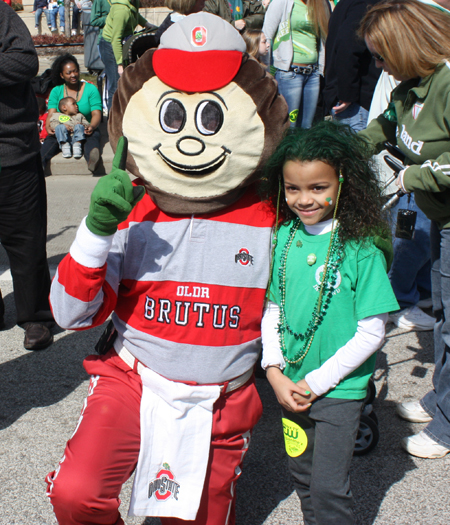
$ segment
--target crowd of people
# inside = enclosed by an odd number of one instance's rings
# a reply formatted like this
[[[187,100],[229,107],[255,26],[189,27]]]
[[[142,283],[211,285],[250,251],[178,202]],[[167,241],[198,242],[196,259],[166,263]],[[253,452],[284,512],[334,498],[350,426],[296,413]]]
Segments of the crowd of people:
[[[435,365],[432,388],[422,399],[398,404],[396,413],[405,420],[427,424],[420,433],[402,439],[402,447],[413,456],[439,459],[450,453],[450,102],[450,12],[445,4],[427,0],[270,0],[168,0],[171,12],[156,33],[158,46],[128,69],[122,47],[138,26],[155,30],[139,12],[139,0],[93,0],[90,23],[99,28],[98,48],[109,82],[106,108],[96,86],[81,79],[77,58],[66,53],[54,60],[49,98],[38,102],[30,84],[38,70],[38,59],[26,26],[7,4],[0,1],[0,238],[10,262],[18,324],[25,329],[24,348],[41,351],[53,343],[52,326],[81,330],[103,324],[112,314],[100,356],[88,357],[84,366],[91,375],[90,398],[58,468],[47,476],[48,492],[59,524],[96,523],[124,524],[118,510],[121,486],[137,469],[132,511],[161,517],[163,525],[234,523],[235,486],[251,432],[262,412],[252,373],[262,345],[261,364],[281,406],[289,468],[300,500],[305,524],[354,524],[350,463],[368,384],[389,322],[405,330],[434,331]],[[99,126],[103,112],[108,116],[109,138],[115,150],[112,172],[100,179],[74,242],[51,286],[46,254],[46,196],[44,170],[54,156],[84,158],[93,174],[101,159]],[[383,188],[373,158],[388,146],[403,166],[393,188]],[[65,25],[60,2],[35,1],[36,26],[43,12],[52,31],[56,26],[56,11]],[[162,420],[183,439],[163,443],[154,438]],[[400,217],[405,210],[414,218],[412,239],[400,233]],[[387,213],[382,206],[396,191],[400,202]],[[150,501],[155,492],[159,501],[174,498],[165,511]],[[187,501],[179,484],[193,479]],[[193,463],[182,457],[197,440]],[[172,481],[168,493],[154,482],[163,479]],[[5,309],[0,292],[0,328]],[[132,184],[125,168],[139,178]],[[221,259],[210,264],[212,251]],[[231,252],[233,272],[226,265]],[[41,142],[36,123],[41,118]]]

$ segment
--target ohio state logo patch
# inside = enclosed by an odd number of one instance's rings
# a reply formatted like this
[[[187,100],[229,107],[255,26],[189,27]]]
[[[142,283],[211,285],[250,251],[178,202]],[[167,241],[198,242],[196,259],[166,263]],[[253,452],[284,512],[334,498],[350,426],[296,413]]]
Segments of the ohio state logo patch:
[[[246,266],[250,264],[252,265],[253,263],[253,258],[254,257],[249,254],[249,250],[245,248],[240,248],[239,253],[235,255],[235,262],[238,263],[238,262],[242,265]]]
[[[157,500],[162,501],[168,500],[171,496],[178,500],[180,485],[176,481],[174,476],[170,469],[170,466],[165,462],[156,475],[156,478],[149,483],[148,494],[149,500],[154,495]]]
[[[199,27],[195,27],[192,31],[192,41],[193,45],[198,46],[203,46],[206,44],[207,40],[207,32],[206,28],[202,26],[197,26]]]

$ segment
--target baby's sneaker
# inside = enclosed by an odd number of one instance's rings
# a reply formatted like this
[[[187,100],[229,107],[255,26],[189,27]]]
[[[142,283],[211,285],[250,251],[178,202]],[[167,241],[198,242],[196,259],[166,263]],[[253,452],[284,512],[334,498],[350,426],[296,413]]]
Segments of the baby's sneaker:
[[[61,145],[61,149],[63,157],[64,158],[71,158],[72,156],[72,151],[71,144],[68,142],[66,142]]]
[[[74,158],[78,159],[82,157],[82,145],[80,142],[77,142],[73,143],[73,154]]]

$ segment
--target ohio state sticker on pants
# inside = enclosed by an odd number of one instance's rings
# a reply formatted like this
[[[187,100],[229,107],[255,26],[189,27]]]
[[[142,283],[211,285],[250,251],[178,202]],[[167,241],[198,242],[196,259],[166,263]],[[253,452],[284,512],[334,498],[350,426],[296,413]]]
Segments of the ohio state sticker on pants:
[[[287,454],[291,457],[297,457],[304,453],[306,449],[308,441],[307,436],[303,429],[299,425],[288,419],[282,417],[283,430],[286,450]]]
[[[143,387],[140,411],[141,433],[141,445],[128,515],[134,516],[176,517],[185,520],[195,520],[202,494],[209,456],[211,438],[213,407],[221,392],[218,385],[207,386],[201,385],[194,386],[167,380],[146,367],[141,373]]]

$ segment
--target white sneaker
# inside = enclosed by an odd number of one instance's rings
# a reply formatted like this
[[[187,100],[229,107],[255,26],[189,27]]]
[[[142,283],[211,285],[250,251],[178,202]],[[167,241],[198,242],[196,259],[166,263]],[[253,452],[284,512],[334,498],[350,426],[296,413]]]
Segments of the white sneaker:
[[[73,29],[71,32],[72,37],[73,36],[76,36],[77,35],[77,31]]]
[[[61,145],[61,149],[63,158],[71,158],[72,156],[72,151],[71,144],[68,142],[66,142]]]
[[[51,31],[54,32],[58,31],[57,30],[57,28],[55,27],[51,27]]]
[[[407,437],[402,439],[402,446],[409,454],[423,458],[441,458],[450,452],[450,449],[447,448],[441,445],[428,436],[423,430],[418,434]]]
[[[433,305],[431,296],[430,298],[420,300],[416,305],[418,307],[424,309],[432,308]]]
[[[426,331],[433,330],[435,322],[435,318],[428,315],[415,305],[390,314],[388,322],[394,323],[397,327],[410,331]]]
[[[413,402],[408,402],[397,404],[396,409],[398,415],[402,418],[406,420],[411,422],[426,423],[432,421],[433,418],[424,410],[419,401],[411,401]]]
[[[73,151],[73,157],[76,159],[78,159],[82,157],[82,144],[79,142],[75,142],[72,147]]]

